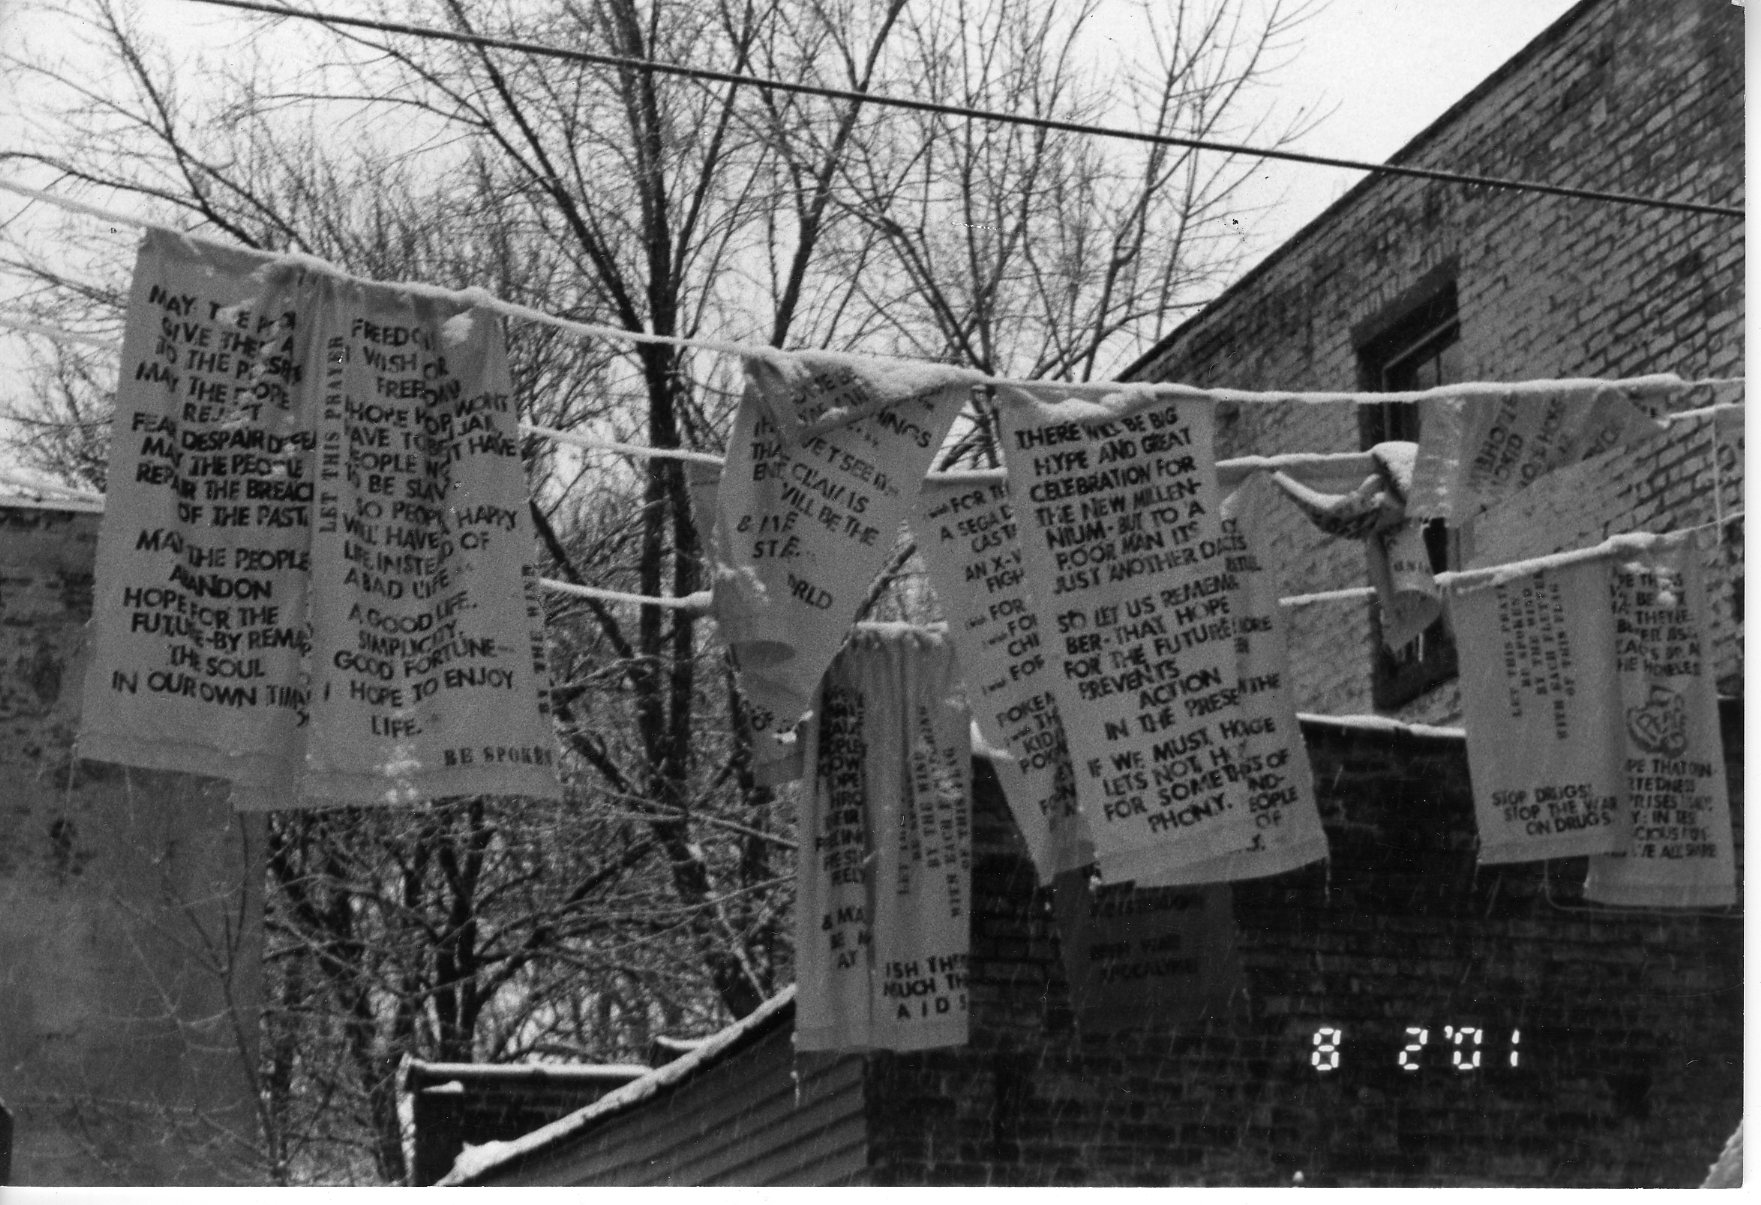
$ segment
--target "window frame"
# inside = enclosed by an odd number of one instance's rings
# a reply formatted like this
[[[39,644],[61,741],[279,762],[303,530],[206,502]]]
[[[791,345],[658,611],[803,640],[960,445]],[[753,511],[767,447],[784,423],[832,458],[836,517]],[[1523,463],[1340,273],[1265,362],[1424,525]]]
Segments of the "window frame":
[[[1440,279],[1428,280],[1386,312],[1370,333],[1356,341],[1361,385],[1370,392],[1400,392],[1446,384],[1440,361],[1443,352],[1460,344],[1460,320],[1454,277],[1451,272]],[[1379,606],[1370,604],[1371,701],[1377,711],[1394,712],[1459,675],[1459,654],[1446,611],[1413,641],[1398,650],[1390,650],[1383,641]],[[1380,442],[1395,440],[1417,441],[1419,430],[1418,408],[1408,402],[1358,406],[1360,445],[1365,451]],[[1425,541],[1434,572],[1454,567],[1459,558],[1459,537],[1440,520],[1433,520],[1425,526]],[[1435,363],[1434,380],[1419,380],[1421,366]]]

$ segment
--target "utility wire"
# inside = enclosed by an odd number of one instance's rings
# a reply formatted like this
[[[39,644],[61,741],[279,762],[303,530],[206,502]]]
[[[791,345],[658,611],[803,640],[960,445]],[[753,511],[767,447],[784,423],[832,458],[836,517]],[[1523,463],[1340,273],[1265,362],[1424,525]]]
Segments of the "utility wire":
[[[1275,160],[1486,187],[1717,216],[1741,220],[1746,214],[1739,208],[1389,163],[1379,164],[1322,155],[980,109],[678,65],[404,23],[301,10],[250,0],[189,0],[194,3],[498,49],[581,62],[726,83],[991,122]]]

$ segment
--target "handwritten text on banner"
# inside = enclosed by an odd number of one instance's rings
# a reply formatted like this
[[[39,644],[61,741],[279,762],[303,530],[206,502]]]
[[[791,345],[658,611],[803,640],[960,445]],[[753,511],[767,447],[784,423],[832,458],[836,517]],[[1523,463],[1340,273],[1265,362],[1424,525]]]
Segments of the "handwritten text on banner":
[[[1204,400],[1157,398],[1147,390],[1115,392],[1097,402],[1068,400],[1060,389],[999,390],[1011,505],[1021,529],[1023,561],[1075,770],[1078,803],[1087,818],[1102,876],[1114,880],[1124,859],[1139,873],[1151,848],[1164,868],[1200,861],[1249,846],[1253,830],[1246,784],[1233,760],[1241,702],[1229,597],[1238,584],[1229,562],[1244,550],[1241,539],[1224,533],[1212,446],[1212,407]]]
[[[488,315],[158,231],[147,234],[137,266],[114,429],[110,488],[97,562],[95,649],[85,688],[81,751],[86,757],[225,777],[240,807],[397,803],[490,791],[559,797],[528,516],[499,327]]]

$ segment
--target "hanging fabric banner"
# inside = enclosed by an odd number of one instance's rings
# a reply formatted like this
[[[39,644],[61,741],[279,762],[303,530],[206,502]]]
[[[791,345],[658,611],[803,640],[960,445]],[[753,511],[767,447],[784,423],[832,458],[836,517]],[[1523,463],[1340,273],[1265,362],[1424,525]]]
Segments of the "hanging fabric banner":
[[[1006,483],[994,480],[966,480],[949,475],[924,483],[911,523],[934,590],[942,605],[961,674],[971,695],[976,725],[986,744],[998,752],[991,763],[1043,885],[1060,871],[1086,866],[1094,860],[1086,822],[1076,806],[1074,779],[1057,702],[1049,686],[1046,646],[1025,589],[1020,541]]]
[[[692,517],[705,556],[713,565],[726,559],[717,544],[718,495],[722,471],[721,466],[696,462],[686,462],[683,466]]]
[[[953,650],[947,639],[901,624],[894,633],[865,631],[853,639],[854,653],[870,666],[863,673],[868,682],[885,681],[894,693],[869,715],[892,748],[883,761],[870,781],[877,807],[874,960],[875,966],[874,1045],[900,1051],[962,1045],[968,1040],[969,1009],[967,979],[971,929],[971,721],[954,667]]]
[[[1545,387],[1480,385],[1442,391],[1421,401],[1418,451],[1407,509],[1414,516],[1446,518],[1459,526],[1498,501],[1519,491],[1547,472],[1659,435],[1666,429],[1636,404],[1679,388],[1680,382],[1671,376],[1613,384],[1593,381],[1557,382]]]
[[[769,416],[788,409],[817,416],[822,406],[822,381],[840,381],[841,358],[826,369],[814,354],[747,360],[748,384],[735,419],[717,498],[718,520],[712,549],[717,558],[713,587],[714,615],[731,652],[752,725],[754,772],[762,783],[786,782],[802,773],[793,733],[879,572],[921,480],[968,396],[962,373],[939,366],[901,363],[865,377],[863,388],[894,401],[890,406],[791,445]]]
[[[951,367],[813,351],[747,359],[746,369],[767,417],[789,446],[793,447],[810,437],[888,410],[907,415],[914,404],[937,404],[940,393],[954,385],[965,391],[983,379],[976,373]]]
[[[1131,873],[1146,873],[1151,849],[1161,871],[1246,848],[1254,832],[1247,785],[1232,763],[1233,740],[1221,727],[1241,716],[1229,595],[1238,585],[1226,562],[1240,551],[1239,537],[1224,537],[1212,445],[1212,409],[1209,400],[1159,397],[1147,388],[1073,390],[1049,387],[998,389],[1011,503],[1021,532],[1023,563],[1074,768],[1078,803],[1087,819],[1103,879],[1124,878],[1120,861],[1130,855]],[[1098,401],[1074,400],[1071,392],[1100,397]]]
[[[106,506],[96,555],[91,657],[83,690],[79,753],[87,758],[197,773],[233,781],[265,781],[297,767],[310,690],[306,674],[315,433],[306,398],[317,281],[299,269],[264,257],[149,230],[140,244],[130,297],[112,430]]]
[[[1623,852],[1591,858],[1583,898],[1606,904],[1659,908],[1727,906],[1736,902],[1733,835],[1713,671],[1708,659],[1708,611],[1698,552],[1687,539],[1658,540],[1649,553],[1617,557],[1611,568],[1611,600],[1615,632],[1615,660],[1624,712],[1625,755],[1632,824],[1630,841]]]
[[[391,804],[488,792],[560,798],[530,520],[499,326],[488,314],[153,230],[137,263],[113,433],[111,480],[96,569],[93,655],[85,686],[82,756],[226,778],[240,808]]]
[[[813,716],[802,727],[803,753],[808,774],[799,794],[795,957],[797,988],[795,1045],[801,1050],[864,1050],[872,1044],[871,998],[873,865],[869,850],[874,829],[869,778],[868,709],[872,685],[851,681],[854,667],[840,660],[828,671]]]
[[[1382,641],[1391,649],[1399,649],[1422,634],[1442,613],[1441,592],[1435,581],[1421,523],[1407,516],[1406,499],[1411,488],[1416,445],[1403,440],[1377,443],[1370,451],[1376,471],[1347,493],[1321,491],[1283,472],[1273,473],[1272,480],[1322,532],[1335,537],[1364,540],[1371,584],[1377,592]]]
[[[965,1044],[968,1034],[967,966],[971,921],[970,718],[961,700],[950,646],[942,636],[906,625],[887,625],[857,632],[826,674],[818,706],[801,731],[810,773],[802,788],[799,832],[804,835],[797,873],[797,1048],[805,1050],[890,1049],[904,1051]]]
[[[1407,519],[1389,529],[1373,534],[1365,545],[1371,585],[1377,593],[1382,641],[1390,650],[1397,650],[1420,637],[1443,613],[1442,592],[1436,582],[1422,521]]]
[[[312,662],[319,668],[301,794],[356,803],[393,801],[387,778],[406,799],[432,798],[441,782],[449,794],[528,794],[560,799],[533,525],[500,323],[490,312],[414,297],[390,287],[326,278],[320,281],[321,326],[310,376],[318,400],[319,459],[312,539]],[[280,806],[277,783],[260,795],[263,806]]]
[[[1266,529],[1278,492],[1265,474],[1254,473],[1222,501],[1224,537],[1242,542],[1225,561],[1237,584],[1231,595],[1240,708],[1236,718],[1219,722],[1219,735],[1234,742],[1230,750],[1249,790],[1247,805],[1255,826],[1250,841],[1241,848],[1201,862],[1165,869],[1151,862],[1130,876],[1141,886],[1169,886],[1223,882],[1278,874],[1327,857],[1330,850],[1316,803],[1312,772],[1289,684],[1289,662],[1279,576],[1266,553]],[[1115,864],[1115,873],[1123,879],[1136,865],[1129,856]]]
[[[1449,603],[1461,656],[1461,690],[1467,753],[1483,864],[1529,861],[1609,852],[1626,848],[1632,822],[1627,802],[1619,683],[1613,662],[1614,624],[1609,608],[1610,562],[1599,558],[1510,578],[1464,578],[1452,585]]]
[[[1244,985],[1237,951],[1230,888],[1222,884],[1193,888],[1153,888],[1130,884],[1103,886],[1092,883],[1086,871],[1061,873],[1055,885],[1054,912],[1063,964],[1078,1029],[1087,1034],[1111,1033],[1130,1028],[1191,1025],[1224,1011],[1233,992]]]

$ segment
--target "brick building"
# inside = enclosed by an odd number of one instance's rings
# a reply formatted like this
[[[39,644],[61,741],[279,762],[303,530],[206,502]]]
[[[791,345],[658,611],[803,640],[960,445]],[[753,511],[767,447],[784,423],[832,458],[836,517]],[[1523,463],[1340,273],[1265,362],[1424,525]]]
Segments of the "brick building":
[[[788,993],[688,1055],[521,1139],[476,1149],[441,1183],[511,1185],[760,1184],[1253,1185],[1379,1185],[1688,1188],[1701,1183],[1742,1114],[1742,927],[1739,915],[1616,911],[1581,904],[1585,859],[1475,867],[1473,812],[1461,733],[1377,719],[1304,720],[1333,858],[1295,873],[1233,884],[1232,929],[1245,987],[1198,1025],[1150,1024],[1105,1036],[1076,1028],[1050,907],[986,762],[975,763],[971,1041],[967,1047],[911,1054],[795,1055]],[[1483,1032],[1483,1066],[1461,1072],[1441,1046],[1444,1025]],[[1733,799],[1742,787],[1742,711],[1732,702],[1721,715]],[[1416,1071],[1401,1066],[1415,1027],[1433,1035]],[[1338,1061],[1318,1055],[1317,1034],[1329,1035]]]
[[[1743,375],[1743,229],[1735,219],[1385,176],[1367,178],[1127,370],[1127,379],[1259,390],[1414,390],[1451,382],[1676,374],[1689,380]],[[1585,0],[1397,153],[1390,162],[1738,207],[1743,204],[1743,10],[1705,1]],[[1612,452],[1534,486],[1439,553],[1472,566],[1594,544],[1609,534],[1688,527],[1743,508],[1741,412],[1736,422],[1688,421],[1635,452]],[[1439,724],[1460,718],[1451,644],[1434,633],[1425,650],[1404,649],[1400,665],[1374,647],[1369,604],[1318,604],[1289,612],[1298,708],[1336,715],[1376,711]],[[1356,451],[1379,439],[1414,437],[1416,416],[1411,406],[1224,405],[1218,409],[1218,455]],[[1271,542],[1289,595],[1363,585],[1368,579],[1361,543],[1324,538],[1291,506]],[[1715,659],[1724,693],[1741,693],[1742,525],[1730,523],[1705,563],[1715,618]],[[1729,389],[1682,394],[1673,410],[1741,399]]]
[[[911,1055],[795,1056],[790,1043],[792,1002],[782,997],[688,1056],[523,1139],[474,1151],[445,1183],[699,1183],[1696,1186],[1742,1117],[1742,911],[1642,912],[1583,903],[1584,859],[1479,867],[1462,734],[1458,699],[1448,630],[1396,655],[1378,652],[1370,605],[1353,601],[1291,611],[1293,674],[1333,857],[1296,873],[1232,884],[1231,926],[1244,986],[1202,1022],[1086,1035],[1075,1026],[1050,910],[983,762],[976,767],[971,1045]],[[1688,379],[1742,375],[1742,224],[1729,219],[1387,177],[1367,179],[1139,361],[1128,378],[1258,390],[1400,390],[1458,381],[1677,374]],[[1736,206],[1743,204],[1742,9],[1709,0],[1585,0],[1402,150],[1398,162]],[[1594,543],[1617,531],[1681,529],[1742,509],[1742,423],[1687,420],[1638,451],[1614,451],[1544,483],[1436,549],[1439,564],[1480,565]],[[1218,455],[1351,451],[1413,434],[1411,409],[1244,404],[1220,409]],[[1718,528],[1706,551],[1724,744],[1741,860],[1742,533],[1740,521]],[[1273,543],[1290,595],[1365,584],[1362,546],[1327,539],[1287,507]],[[1485,1066],[1411,1056],[1415,1034],[1484,1034]],[[1675,410],[1741,397],[1708,389],[1672,399]]]

